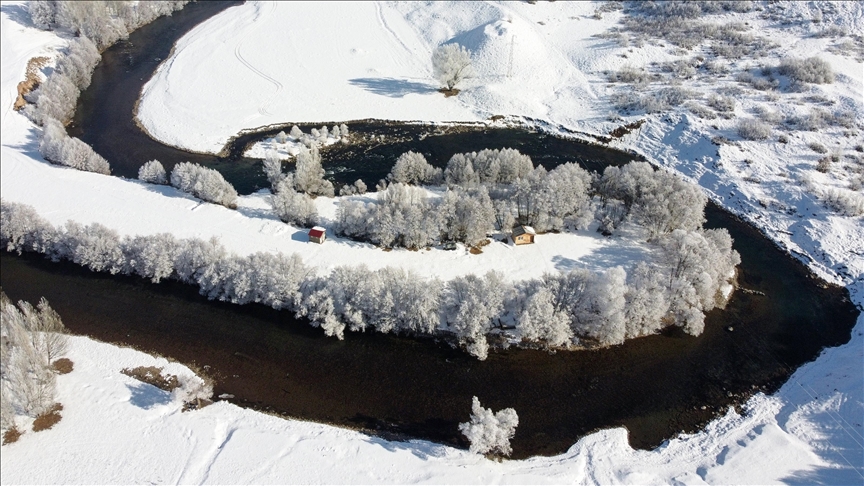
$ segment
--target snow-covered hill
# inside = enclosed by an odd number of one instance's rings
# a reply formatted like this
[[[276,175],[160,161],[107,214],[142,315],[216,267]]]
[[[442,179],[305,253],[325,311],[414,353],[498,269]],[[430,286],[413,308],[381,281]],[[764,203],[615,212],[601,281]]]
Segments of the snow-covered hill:
[[[188,34],[145,89],[138,118],[156,138],[182,147],[215,152],[239,130],[279,122],[329,122],[366,118],[437,121],[482,120],[496,114],[532,117],[546,124],[600,134],[631,120],[646,118],[644,127],[612,144],[635,151],[698,182],[713,199],[746,218],[828,280],[848,287],[856,304],[864,306],[864,223],[827,207],[822,196],[829,187],[853,191],[855,145],[860,144],[864,71],[858,57],[831,52],[843,39],[811,35],[833,24],[861,36],[864,7],[854,2],[793,2],[784,4],[786,19],[803,19],[788,26],[754,12],[717,14],[715,22],[747,21],[752,30],[780,46],[763,59],[774,65],[784,55],[823,57],[838,75],[835,83],[772,96],[746,87],[736,95],[735,118],[701,119],[680,105],[662,113],[617,118],[612,95],[632,87],[608,82],[608,74],[628,65],[661,71],[661,63],[697,55],[646,42],[640,49],[592,36],[610,31],[624,14],[617,10],[594,15],[600,4],[583,2],[496,3],[248,3],[213,18]],[[152,364],[156,358],[77,337],[70,352],[77,370],[58,379],[64,418],[53,430],[27,434],[0,453],[3,483],[161,482],[232,483],[584,482],[609,483],[859,483],[864,480],[864,340],[864,318],[859,317],[850,344],[827,350],[814,362],[800,368],[777,394],[752,398],[743,417],[732,411],[697,434],[680,436],[654,451],[635,451],[627,445],[625,429],[613,429],[586,436],[562,456],[498,463],[429,442],[391,442],[328,426],[279,419],[220,403],[196,412],[179,413],[180,405],[118,373],[124,366]],[[3,199],[29,204],[53,223],[97,221],[127,234],[170,231],[180,236],[221,235],[226,246],[237,251],[278,250],[291,238],[284,226],[261,216],[261,195],[243,198],[239,212],[196,202],[171,190],[47,165],[35,149],[41,131],[11,109],[29,57],[55,54],[67,39],[27,26],[27,15],[18,2],[2,2],[2,136],[0,182]],[[743,141],[736,133],[737,122],[762,105],[794,118],[821,106],[853,110],[855,127],[828,126],[815,132],[774,127],[771,139],[760,142]],[[474,49],[478,75],[458,97],[445,98],[435,90],[428,61],[432,47],[451,40]],[[704,94],[739,85],[733,74],[676,81]],[[814,170],[822,157],[807,146],[817,143],[840,151],[834,170],[824,173]],[[758,71],[755,59],[733,62],[735,70],[749,63]],[[714,145],[717,136],[733,142]]]

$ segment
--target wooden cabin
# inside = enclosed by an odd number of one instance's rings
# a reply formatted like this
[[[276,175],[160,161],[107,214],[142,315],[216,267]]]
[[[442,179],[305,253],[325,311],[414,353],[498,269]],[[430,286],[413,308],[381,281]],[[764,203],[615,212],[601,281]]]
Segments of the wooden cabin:
[[[512,234],[512,238],[515,245],[533,244],[535,239],[536,233],[532,227],[524,225],[520,225],[513,228]]]
[[[309,240],[311,242],[322,244],[326,239],[326,229],[321,227],[316,226],[311,229],[308,234]]]

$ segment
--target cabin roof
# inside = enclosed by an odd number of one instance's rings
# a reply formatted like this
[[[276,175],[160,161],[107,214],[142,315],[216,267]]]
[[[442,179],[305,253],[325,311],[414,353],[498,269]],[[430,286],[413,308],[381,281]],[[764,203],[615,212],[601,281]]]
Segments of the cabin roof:
[[[316,226],[311,229],[308,234],[311,237],[315,237],[319,238],[325,235],[326,229],[321,227]]]
[[[532,227],[525,225],[520,225],[513,228],[512,234],[514,237],[519,236],[523,234],[527,234],[536,235],[535,231]]]

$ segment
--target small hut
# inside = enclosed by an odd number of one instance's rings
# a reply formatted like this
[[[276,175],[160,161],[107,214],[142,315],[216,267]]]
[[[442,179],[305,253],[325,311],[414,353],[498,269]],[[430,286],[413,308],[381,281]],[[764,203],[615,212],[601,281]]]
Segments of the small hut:
[[[536,232],[532,227],[524,225],[520,225],[513,228],[512,234],[512,238],[515,245],[533,244],[535,238]]]
[[[311,229],[308,234],[309,240],[311,242],[322,244],[326,239],[326,229],[321,227],[316,226]]]

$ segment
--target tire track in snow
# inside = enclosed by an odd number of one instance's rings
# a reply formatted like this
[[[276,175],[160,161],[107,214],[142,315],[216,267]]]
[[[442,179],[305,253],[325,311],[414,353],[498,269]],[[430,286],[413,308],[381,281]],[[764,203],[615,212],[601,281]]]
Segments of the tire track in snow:
[[[209,476],[211,468],[237,429],[236,423],[232,421],[227,423],[218,423],[215,428],[214,433],[214,439],[208,451],[204,453],[194,466],[185,468],[182,472],[177,484],[202,484],[206,482]]]
[[[236,45],[234,53],[236,58],[247,68],[260,77],[271,83],[275,86],[276,90],[273,95],[269,98],[258,108],[258,112],[262,115],[267,116],[273,116],[273,114],[267,110],[267,106],[271,104],[272,100],[279,94],[284,87],[282,83],[258,69],[242,56],[240,50],[246,36],[244,34],[244,38]],[[277,7],[277,2],[271,2],[271,15]]]

